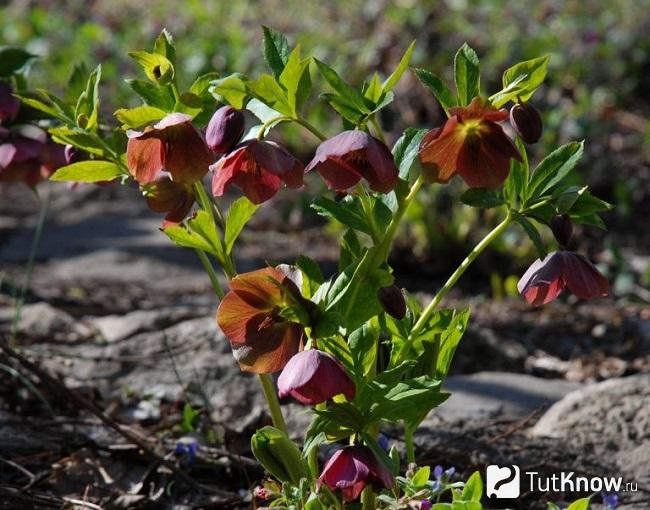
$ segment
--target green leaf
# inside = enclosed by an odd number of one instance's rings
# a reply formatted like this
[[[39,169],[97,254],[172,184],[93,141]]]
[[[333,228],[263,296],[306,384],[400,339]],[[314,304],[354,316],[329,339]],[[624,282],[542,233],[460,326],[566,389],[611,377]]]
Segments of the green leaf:
[[[522,215],[518,213],[513,213],[516,221],[523,227],[531,241],[532,241],[536,249],[539,258],[542,260],[546,257],[547,251],[543,241],[538,231],[534,225]]]
[[[561,510],[559,506],[552,502],[548,502],[547,504],[548,504],[547,510]]]
[[[476,471],[470,477],[467,481],[463,490],[462,495],[462,499],[465,501],[480,502],[481,498],[483,494],[483,482],[481,477],[480,472]]]
[[[0,77],[9,77],[21,69],[29,62],[37,57],[21,48],[8,46],[0,46]]]
[[[288,99],[286,90],[278,83],[274,77],[268,74],[264,74],[254,81],[248,82],[248,88],[256,97],[272,108],[281,113],[289,116],[294,115],[294,111]]]
[[[122,125],[122,129],[135,129],[152,123],[166,116],[166,112],[158,108],[146,105],[142,105],[131,109],[120,109],[115,112],[115,116]]]
[[[123,175],[119,167],[114,163],[108,161],[91,160],[74,163],[60,168],[49,178],[54,181],[87,182],[110,181]]]
[[[568,210],[569,215],[578,217],[587,216],[600,212],[612,210],[614,206],[607,202],[592,195],[588,190],[583,188],[578,194],[578,197]]]
[[[416,68],[414,68],[415,73],[419,79],[432,93],[447,114],[449,114],[449,109],[458,106],[458,101],[456,97],[447,85],[437,76],[428,70]]]
[[[102,156],[104,155],[104,147],[96,137],[79,128],[72,128],[65,126],[56,126],[58,127],[49,128],[48,131],[53,138],[54,141],[63,145],[68,144],[72,145],[77,148],[92,154]]]
[[[58,107],[51,103],[49,104],[33,97],[19,96],[22,103],[43,113],[54,119],[57,119],[65,123],[71,123],[74,121],[64,113]]]
[[[400,179],[409,180],[412,167],[418,156],[420,144],[422,139],[427,132],[426,129],[407,128],[395,144],[392,150],[395,162],[399,170]]]
[[[488,209],[504,205],[505,201],[501,191],[483,188],[470,188],[461,195],[461,201],[468,206]]]
[[[214,81],[218,79],[219,75],[215,72],[210,72],[200,76],[195,79],[190,88],[190,92],[198,96],[203,98],[208,92],[210,87]]]
[[[101,78],[102,65],[98,65],[89,76],[85,90],[80,97],[77,103],[76,115],[77,117],[81,114],[85,114],[87,117],[87,121],[83,127],[91,131],[95,130],[98,126],[99,108],[100,99],[99,96],[99,85]]]
[[[256,431],[251,440],[251,448],[253,453],[260,463],[276,478],[282,482],[289,482],[296,486],[302,478],[308,478],[309,472],[306,462],[297,446],[281,431],[273,427],[267,426]]]
[[[324,197],[319,198],[310,205],[319,214],[334,219],[347,226],[355,230],[369,234],[370,232],[363,210],[358,198],[348,194],[343,200],[337,202]]]
[[[518,201],[523,202],[527,192],[529,177],[529,169],[526,148],[521,140],[518,136],[514,142],[522,157],[523,161],[512,158],[510,165],[510,172],[504,184],[504,196],[512,207],[516,206]]]
[[[186,222],[186,225],[173,225],[163,228],[163,231],[176,245],[188,248],[197,249],[215,255],[219,261],[225,259],[212,217],[207,211],[199,210],[193,217]]]
[[[218,101],[227,103],[236,109],[243,109],[246,103],[246,99],[249,95],[249,91],[247,87],[248,80],[242,73],[234,73],[230,75],[214,81],[214,83],[210,90],[213,95]]]
[[[291,114],[295,117],[299,108],[308,95],[311,87],[311,81],[309,73],[309,66],[311,59],[309,58],[302,60],[300,45],[297,45],[291,53],[281,74],[278,79],[279,83],[286,89],[286,96],[290,109]]]
[[[409,65],[415,46],[416,41],[413,41],[409,46],[403,56],[398,65],[391,75],[386,79],[382,85],[382,91],[387,92],[393,89],[407,69]]]
[[[440,334],[440,344],[439,351],[436,362],[436,377],[442,380],[447,377],[456,349],[466,330],[470,316],[470,309],[466,308],[455,313],[448,327]]]
[[[227,254],[230,254],[237,239],[245,226],[255,213],[259,206],[253,203],[243,196],[233,202],[229,209],[226,221],[224,240]]]
[[[363,96],[368,99],[374,103],[378,103],[383,95],[382,84],[380,80],[379,75],[376,71],[366,86],[364,84]]]
[[[430,466],[424,466],[417,471],[412,477],[410,481],[412,485],[416,487],[420,487],[425,486],[429,479],[431,472]]]
[[[590,497],[588,497],[577,500],[569,505],[566,510],[588,510],[588,509],[590,505]]]
[[[435,503],[431,508],[431,510],[453,510],[452,507],[453,506],[449,503]]]
[[[353,362],[355,368],[354,372],[357,378],[361,379],[369,373],[375,365],[379,332],[378,328],[374,327],[369,323],[365,324],[351,333],[348,339]]]
[[[324,282],[324,278],[318,263],[304,255],[300,255],[296,261],[296,265],[302,273],[303,277],[302,293],[308,298],[310,298],[315,294],[318,289]]]
[[[504,72],[503,77],[503,90],[491,97],[490,100],[495,107],[499,108],[509,101],[513,101],[518,99],[524,102],[528,101],[543,82],[546,76],[548,63],[550,59],[549,55],[544,56],[521,62],[511,67]]]
[[[554,151],[538,164],[533,173],[528,186],[526,202],[534,200],[541,196],[547,191],[562,181],[577,164],[583,155],[584,147],[584,142],[572,142],[562,146]]]
[[[136,79],[130,79],[125,81],[142,99],[147,105],[163,110],[167,112],[171,111],[175,102],[171,94],[169,94],[166,88],[161,88],[155,83],[149,81]]]
[[[262,26],[263,32],[263,53],[264,59],[271,70],[275,78],[278,78],[284,69],[289,57],[290,47],[286,36],[282,33],[274,29],[267,26]]]
[[[367,114],[371,111],[366,104],[362,95],[358,90],[349,85],[339,76],[337,72],[326,64],[316,59],[314,59],[321,73],[331,87],[336,91],[338,95],[363,114]]]
[[[156,40],[154,44],[154,53],[161,55],[167,59],[174,66],[176,62],[176,52],[172,37],[170,33],[164,28]]]
[[[465,42],[456,54],[454,61],[455,80],[459,106],[467,106],[473,98],[480,95],[480,77],[479,60],[475,51]]]
[[[158,53],[151,53],[143,51],[136,51],[134,52],[129,52],[129,56],[135,60],[140,65],[148,79],[162,85],[170,83],[174,78],[174,69],[173,65],[168,58]]]
[[[183,408],[182,415],[182,421],[180,425],[182,431],[186,433],[190,433],[195,432],[198,424],[198,420],[200,416],[200,412],[192,408],[190,404],[186,402]]]
[[[413,379],[404,380],[391,387],[379,387],[375,393],[375,401],[371,408],[368,421],[373,422],[380,419],[396,422],[401,421],[409,422],[415,419],[419,419],[426,413],[446,400],[450,395],[440,391],[441,381],[423,376]]]

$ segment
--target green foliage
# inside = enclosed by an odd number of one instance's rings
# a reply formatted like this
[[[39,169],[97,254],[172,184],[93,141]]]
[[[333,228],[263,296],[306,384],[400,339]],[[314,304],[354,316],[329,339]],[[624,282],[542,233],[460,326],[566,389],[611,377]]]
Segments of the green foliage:
[[[110,181],[123,175],[121,169],[114,163],[107,161],[92,160],[74,163],[60,168],[49,178],[56,181],[81,182],[91,182]]]
[[[0,77],[9,77],[26,66],[35,56],[21,48],[8,46],[0,46]]]
[[[465,42],[455,55],[454,64],[455,81],[459,106],[465,106],[469,104],[473,98],[480,95],[480,75],[479,60],[475,51]]]
[[[521,62],[507,69],[503,75],[503,89],[489,98],[494,106],[498,108],[510,101],[526,102],[530,99],[540,85],[544,82],[550,57],[548,54],[544,56]]]
[[[228,212],[225,229],[224,236],[225,249],[227,254],[231,253],[237,239],[248,222],[256,212],[259,206],[251,202],[245,197],[240,197],[233,202]]]
[[[445,82],[433,73],[427,70],[416,68],[414,71],[419,79],[430,91],[438,101],[446,113],[449,114],[449,109],[458,105],[458,100],[455,94],[450,89]]]
[[[270,473],[277,479],[283,482],[289,482],[297,485],[301,479],[309,476],[307,464],[300,451],[296,445],[281,431],[273,427],[268,426],[260,429],[254,434],[251,440],[251,448],[254,455],[263,466]]]

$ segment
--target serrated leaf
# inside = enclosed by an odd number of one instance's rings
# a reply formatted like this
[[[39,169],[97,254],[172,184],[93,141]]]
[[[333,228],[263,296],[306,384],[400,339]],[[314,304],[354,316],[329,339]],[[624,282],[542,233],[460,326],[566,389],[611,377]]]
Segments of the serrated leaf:
[[[92,135],[79,128],[70,128],[66,126],[56,126],[58,127],[49,128],[48,130],[54,141],[63,145],[68,144],[72,145],[78,149],[82,150],[91,154],[102,156],[104,153],[104,147],[99,140]]]
[[[164,27],[156,40],[154,44],[154,53],[161,55],[167,59],[174,66],[176,62],[176,52],[172,36]]]
[[[409,180],[411,169],[418,156],[420,143],[427,131],[426,129],[407,128],[395,144],[392,150],[395,162],[399,170],[400,179]]]
[[[344,200],[337,202],[324,197],[319,198],[310,205],[319,214],[334,219],[347,226],[355,230],[369,234],[370,232],[363,210],[359,202],[355,197],[348,195]]]
[[[558,148],[541,161],[532,174],[528,187],[526,203],[534,200],[561,182],[577,164],[581,158],[584,150],[584,142],[572,142]]]
[[[300,270],[303,276],[302,293],[308,298],[313,297],[324,281],[324,278],[318,263],[304,255],[300,255],[296,261],[296,265]]]
[[[158,108],[146,105],[142,105],[131,109],[120,109],[115,112],[115,116],[122,124],[122,129],[135,129],[152,123],[166,116],[166,112]]]
[[[459,106],[467,106],[473,98],[480,95],[480,75],[479,60],[475,51],[465,42],[455,55],[454,64],[455,81]]]
[[[174,67],[170,60],[158,53],[151,53],[143,51],[136,51],[134,52],[129,52],[129,56],[135,60],[141,67],[145,73],[145,75],[152,81],[161,84],[170,83],[174,77]]]
[[[210,86],[213,82],[219,78],[219,74],[215,72],[210,72],[197,77],[194,81],[191,86],[189,91],[194,94],[200,97],[204,97],[208,92]]]
[[[421,83],[427,87],[438,101],[447,115],[449,115],[449,109],[458,105],[458,102],[456,97],[446,84],[437,76],[431,72],[424,69],[415,68],[414,70]]]
[[[262,26],[263,32],[263,55],[265,61],[271,70],[275,78],[279,78],[288,60],[290,49],[288,41],[285,35],[278,31],[267,26]]]
[[[243,109],[246,103],[246,99],[249,94],[247,86],[248,80],[242,73],[234,73],[223,78],[216,80],[210,89],[211,93],[215,96],[218,101],[227,103],[236,109]]]
[[[230,254],[237,239],[245,226],[255,213],[259,206],[253,203],[245,197],[240,197],[232,203],[229,209],[227,217],[224,237],[224,241],[227,253]]]
[[[467,328],[470,316],[470,309],[466,308],[462,310],[455,312],[453,317],[448,326],[440,334],[440,343],[439,350],[436,362],[436,379],[444,380],[448,373],[456,350]]]
[[[129,86],[141,97],[145,104],[166,111],[171,111],[175,102],[172,95],[168,92],[166,88],[161,88],[155,83],[149,81],[136,79],[125,80]]]
[[[415,46],[415,40],[409,46],[402,57],[396,68],[390,76],[386,79],[382,85],[382,91],[387,92],[393,89],[400,79],[404,73],[408,68]]]
[[[503,77],[503,90],[492,96],[490,100],[495,107],[499,108],[509,101],[520,100],[522,103],[528,101],[543,82],[546,76],[548,63],[550,59],[549,55],[544,56],[521,62],[511,67],[504,72]]]
[[[212,217],[207,211],[200,210],[195,213],[193,217],[186,221],[186,225],[171,225],[163,228],[163,232],[177,245],[188,248],[197,249],[215,255],[219,261],[225,259]]]
[[[470,188],[461,195],[461,201],[468,206],[488,209],[500,206],[505,204],[505,201],[501,192],[497,190],[482,188]]]
[[[278,79],[279,83],[286,89],[286,97],[293,116],[297,116],[297,111],[308,95],[311,87],[311,80],[309,74],[309,66],[311,59],[301,59],[301,52],[300,45],[297,45],[290,54],[283,70]]]
[[[339,96],[343,98],[356,108],[360,112],[364,114],[370,113],[370,110],[365,102],[361,93],[356,89],[346,83],[339,75],[336,71],[326,64],[316,59],[314,59],[321,73],[331,87],[336,91]]]
[[[257,80],[248,82],[248,88],[256,97],[270,107],[283,114],[291,116],[294,112],[287,96],[286,90],[278,83],[274,77],[268,74],[262,74]]]
[[[119,167],[114,163],[107,161],[92,160],[74,163],[60,168],[50,177],[50,180],[57,181],[82,182],[87,182],[110,181],[123,175]]]

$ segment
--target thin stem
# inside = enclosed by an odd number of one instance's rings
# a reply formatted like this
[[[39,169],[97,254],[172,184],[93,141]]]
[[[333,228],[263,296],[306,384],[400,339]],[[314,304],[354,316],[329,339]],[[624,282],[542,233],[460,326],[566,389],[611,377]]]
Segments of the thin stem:
[[[199,249],[194,249],[208,275],[214,290],[217,295],[222,300],[225,294],[223,289],[220,283],[217,275],[207,255],[203,251]]]
[[[283,416],[280,405],[271,376],[268,374],[258,374],[269,409],[274,426],[281,431],[288,435],[288,431]]]
[[[46,197],[41,206],[38,219],[31,246],[27,264],[25,280],[16,303],[15,313],[13,319],[10,337],[12,344],[15,340],[27,292],[31,284],[38,248],[42,235],[45,222],[51,199],[51,192],[48,190]]]
[[[509,209],[504,220],[500,223],[478,243],[461,263],[443,286],[434,297],[425,309],[413,328],[409,336],[407,348],[427,324],[431,316],[441,301],[456,283],[475,259],[481,254],[484,249],[496,239],[505,231],[512,221],[512,214]]]
[[[326,140],[328,138],[314,126],[302,117],[298,117],[293,120],[304,127],[322,141]]]
[[[285,121],[290,121],[295,119],[289,116],[277,116],[279,117],[274,117],[264,122],[261,126],[259,130],[257,135],[257,139],[259,140],[263,139],[269,126]]]
[[[405,436],[406,455],[408,463],[415,463],[414,435],[415,429],[406,424],[405,425],[405,430],[404,432]]]

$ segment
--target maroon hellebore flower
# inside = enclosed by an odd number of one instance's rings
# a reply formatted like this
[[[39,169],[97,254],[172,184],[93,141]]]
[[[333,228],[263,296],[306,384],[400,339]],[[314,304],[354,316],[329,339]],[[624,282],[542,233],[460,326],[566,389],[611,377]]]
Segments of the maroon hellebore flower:
[[[303,184],[303,178],[304,168],[303,164],[285,149],[274,142],[254,139],[245,141],[232,152],[222,158],[209,168],[214,172],[212,183],[212,191],[214,196],[222,196],[232,184],[240,188],[251,202],[259,204],[273,197],[277,193],[283,181],[290,188],[300,188]]]
[[[272,373],[283,369],[289,360],[302,349],[305,331],[302,325],[282,316],[283,310],[304,300],[294,282],[277,268],[269,267],[238,275],[229,282],[230,290],[222,300],[217,311],[217,323],[230,342],[235,356],[242,370],[258,373]]]
[[[307,167],[306,171],[317,170],[329,188],[338,191],[343,191],[355,185],[363,178],[367,180],[372,190],[377,192],[386,193],[390,191],[397,185],[399,174],[390,150],[384,143],[365,132],[357,130],[350,130],[341,133],[321,143],[318,147],[314,157]]]
[[[181,113],[171,113],[152,126],[148,126],[142,131],[130,130],[126,133],[129,139],[127,147],[127,161],[129,172],[139,184],[147,184],[159,179],[163,171],[168,172],[174,182],[192,184],[200,180],[207,172],[209,166],[214,158],[212,153],[208,148],[201,134],[191,123],[192,117]]]
[[[185,218],[190,211],[194,202],[194,191],[192,186],[187,184],[174,182],[167,177],[162,177],[159,179],[142,186],[142,191],[148,206],[153,212],[162,213],[166,213],[163,224],[163,228],[167,226],[178,224]]]
[[[608,281],[591,262],[581,255],[568,251],[559,251],[548,254],[544,260],[537,259],[525,273],[518,283],[518,290],[528,303],[534,306],[539,306],[554,300],[566,287],[572,293],[582,299],[588,299],[608,295],[609,285]]]
[[[371,484],[379,488],[390,488],[394,486],[394,478],[388,469],[379,461],[368,447],[360,445],[346,447],[336,452],[325,465],[318,480],[318,486],[324,483],[332,490],[341,489],[344,501],[349,502],[356,499],[367,485]]]
[[[28,124],[14,127],[11,131],[0,127],[0,182],[22,182],[33,188],[40,182],[46,179],[58,168],[65,165],[64,151],[63,146],[53,143],[45,131],[36,126]]]
[[[354,383],[340,362],[330,354],[314,349],[297,353],[291,358],[284,368],[278,379],[279,396],[282,398],[290,395],[304,405],[315,405],[327,401],[340,394],[344,394],[348,401],[352,401],[355,397],[356,389]]]
[[[12,121],[17,115],[20,108],[20,100],[11,94],[13,94],[13,90],[10,84],[0,81],[0,125],[4,124],[7,121]]]
[[[475,97],[469,106],[449,109],[451,116],[442,127],[430,130],[422,139],[419,155],[423,168],[423,174],[427,182],[447,183],[457,172],[469,187],[496,188],[502,184],[508,175],[510,167],[510,159],[514,158],[521,161],[521,156],[511,140],[498,123],[508,118],[508,111],[498,110],[481,97]]]
[[[223,106],[214,113],[206,129],[206,141],[209,148],[216,153],[225,153],[231,150],[239,141],[243,135],[245,126],[245,117],[242,111],[234,109],[230,106]]]

